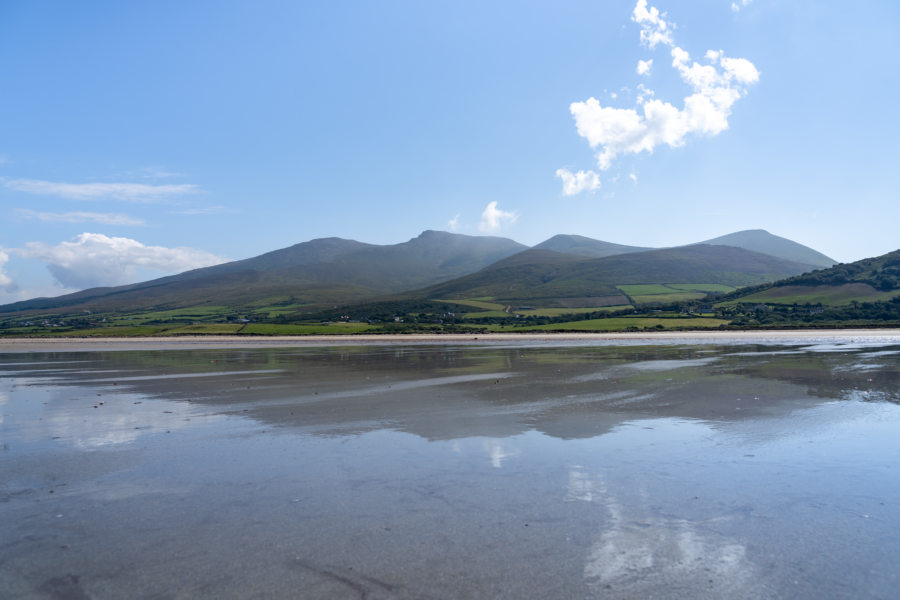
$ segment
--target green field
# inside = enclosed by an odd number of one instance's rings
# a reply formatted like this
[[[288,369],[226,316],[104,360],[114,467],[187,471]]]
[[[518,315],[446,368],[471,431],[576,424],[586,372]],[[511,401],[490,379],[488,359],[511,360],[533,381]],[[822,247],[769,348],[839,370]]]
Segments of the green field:
[[[706,294],[699,292],[673,292],[648,295],[636,295],[631,298],[638,304],[662,303],[662,304],[687,301],[694,300],[698,300],[704,298]]]
[[[252,323],[247,325],[239,332],[243,335],[320,335],[361,333],[379,329],[381,328],[363,323],[349,323],[339,322],[325,325],[321,324],[262,324]]]
[[[594,319],[553,324],[540,325],[528,327],[516,326],[500,326],[490,327],[491,331],[505,332],[520,331],[585,331],[608,332],[624,331],[631,329],[665,329],[669,330],[688,329],[704,329],[717,328],[722,325],[727,325],[729,321],[720,319],[708,318],[665,318],[643,317],[621,317],[615,318]]]
[[[649,304],[656,303],[663,304],[704,299],[708,292],[727,292],[734,291],[733,287],[721,284],[701,283],[690,283],[688,284],[647,284],[621,285],[615,286],[621,291],[626,294],[637,304]]]
[[[635,284],[631,285],[621,285],[615,286],[621,291],[630,296],[641,296],[663,294],[668,294],[677,290],[662,284]]]
[[[165,335],[230,335],[237,334],[244,325],[236,323],[232,324],[228,323],[209,323],[207,324],[198,324],[175,327],[165,330]]]
[[[722,284],[666,284],[673,289],[684,291],[713,292],[720,292],[725,293],[733,291],[738,288]]]
[[[853,302],[866,302],[887,301],[899,295],[900,290],[880,291],[865,283],[854,283],[837,286],[787,286],[775,287],[722,304],[749,303],[794,304],[821,304],[829,306],[849,305]]]
[[[168,330],[172,329],[172,326],[160,325],[138,325],[136,326],[108,326],[82,329],[58,330],[49,330],[45,329],[43,333],[36,332],[36,335],[47,335],[53,337],[140,337],[167,334]]]
[[[193,307],[167,310],[143,312],[126,313],[116,318],[117,322],[127,318],[138,323],[144,323],[148,321],[196,320],[213,319],[220,319],[223,315],[232,314],[234,309],[223,306],[202,305]]]
[[[632,308],[632,305],[616,305],[618,306],[598,307],[566,308],[539,308],[520,310],[512,310],[508,313],[504,311],[499,311],[495,310],[466,313],[462,318],[467,319],[494,318],[513,317],[511,316],[520,315],[524,317],[556,317],[570,315],[576,315],[594,312],[608,312],[628,309]]]
[[[513,313],[522,315],[526,317],[530,316],[541,317],[554,317],[575,314],[581,314],[590,312],[613,311],[623,310],[633,308],[629,303],[628,305],[621,305],[602,307],[568,308],[543,308],[520,310],[514,310]]]

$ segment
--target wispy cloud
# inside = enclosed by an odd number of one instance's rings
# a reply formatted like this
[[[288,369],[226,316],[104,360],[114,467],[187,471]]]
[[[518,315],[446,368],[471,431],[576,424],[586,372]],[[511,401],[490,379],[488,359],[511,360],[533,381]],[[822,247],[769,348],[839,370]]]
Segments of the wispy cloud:
[[[726,130],[733,105],[746,93],[747,87],[759,81],[759,72],[748,59],[727,57],[721,50],[708,50],[704,56],[704,64],[692,60],[688,52],[675,44],[673,32],[676,28],[657,8],[648,6],[647,0],[637,0],[631,19],[640,26],[640,44],[651,50],[661,45],[670,48],[671,65],[692,91],[683,100],[682,109],[657,98],[655,92],[642,85],[638,86],[638,109],[603,106],[595,97],[569,105],[578,132],[596,152],[595,156],[598,168],[605,172],[619,156],[645,152],[652,153],[659,145],[682,146],[690,135],[714,136]],[[649,76],[653,59],[638,61],[637,73]]]
[[[154,166],[144,167],[138,170],[138,174],[143,178],[154,179],[159,179],[177,177],[182,177],[183,174],[160,167]]]
[[[585,171],[581,170],[574,174],[566,168],[561,168],[556,171],[556,176],[563,180],[563,195],[575,195],[586,190],[592,191],[598,189],[601,184],[599,176],[594,171]]]
[[[200,193],[202,189],[194,184],[174,184],[158,185],[139,183],[79,183],[55,182],[30,179],[12,179],[4,178],[0,180],[5,188],[33,194],[54,196],[77,200],[95,200],[108,199],[133,202],[156,202],[175,197]]]
[[[676,27],[665,20],[667,13],[662,13],[655,7],[648,7],[647,0],[638,0],[633,11],[632,20],[641,25],[640,38],[641,43],[651,49],[661,43],[669,46],[673,45],[672,30]]]
[[[516,221],[518,217],[517,213],[500,210],[497,206],[498,201],[491,201],[484,210],[481,216],[481,220],[478,227],[480,231],[488,233],[498,231],[506,224],[510,224]]]
[[[19,218],[36,220],[44,222],[81,223],[91,222],[116,226],[136,226],[147,224],[144,220],[123,214],[115,213],[73,212],[58,213],[40,212],[29,209],[24,209],[20,208],[15,210],[15,213]]]
[[[458,212],[453,218],[448,221],[447,225],[450,231],[456,231],[459,226],[459,221],[460,215]]]
[[[743,8],[749,5],[753,0],[735,0],[731,5],[731,9],[735,12],[739,12]]]
[[[82,233],[70,241],[65,241],[53,246],[40,242],[30,242],[21,248],[7,248],[7,251],[22,257],[44,261],[56,281],[64,287],[79,289],[100,286],[118,285],[135,282],[139,269],[153,271],[162,275],[173,274],[196,268],[223,263],[223,259],[211,253],[194,248],[182,247],[171,248],[159,246],[148,246],[129,238],[108,236],[95,233]]]

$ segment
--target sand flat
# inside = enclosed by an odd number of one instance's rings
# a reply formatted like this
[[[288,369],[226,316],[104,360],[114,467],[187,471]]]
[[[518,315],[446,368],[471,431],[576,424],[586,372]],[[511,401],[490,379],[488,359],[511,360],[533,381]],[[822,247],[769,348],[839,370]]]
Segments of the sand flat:
[[[845,331],[801,337],[785,332],[769,345],[757,335],[586,336],[533,336],[519,343],[484,339],[442,343],[408,337],[349,346],[341,339],[253,348],[175,346],[172,350],[105,352],[110,340],[97,340],[92,352],[0,352],[0,589],[14,598],[304,597],[327,598],[751,598],[896,597],[900,535],[900,481],[895,474],[900,448],[900,342]]]
[[[520,333],[452,334],[369,334],[288,336],[174,336],[107,338],[68,337],[50,338],[0,338],[0,352],[152,350],[285,347],[292,346],[379,345],[438,343],[442,344],[503,343],[519,342],[536,343],[572,342],[577,343],[598,342],[652,344],[659,343],[692,343],[713,344],[736,343],[778,343],[793,339],[800,343],[807,341],[847,341],[860,339],[884,341],[900,340],[900,329],[816,329],[810,330],[689,331],[600,333]]]

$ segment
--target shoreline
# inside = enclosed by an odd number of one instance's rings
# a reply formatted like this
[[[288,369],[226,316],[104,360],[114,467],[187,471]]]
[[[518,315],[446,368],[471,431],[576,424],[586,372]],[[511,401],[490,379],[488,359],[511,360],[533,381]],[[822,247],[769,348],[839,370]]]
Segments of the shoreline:
[[[859,339],[900,342],[900,329],[824,329],[816,330],[671,331],[667,332],[568,333],[520,333],[452,334],[367,334],[280,336],[184,336],[85,338],[73,337],[45,338],[14,338],[0,339],[0,353],[55,351],[165,350],[186,349],[308,347],[374,345],[431,344],[482,344],[518,342],[550,343],[555,342],[581,342],[640,343],[649,345],[655,342],[671,343],[676,342],[709,344],[728,343],[776,343],[788,340],[814,340],[855,341]]]

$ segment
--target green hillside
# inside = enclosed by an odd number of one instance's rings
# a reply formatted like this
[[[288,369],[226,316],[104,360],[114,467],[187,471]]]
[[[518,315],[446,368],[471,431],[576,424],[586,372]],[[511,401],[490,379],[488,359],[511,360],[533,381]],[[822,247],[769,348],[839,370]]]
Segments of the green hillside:
[[[531,249],[510,239],[427,231],[407,242],[383,246],[336,238],[317,239],[251,258],[126,286],[91,289],[55,298],[39,298],[0,307],[0,335],[139,335],[337,333],[368,331],[475,331],[486,328],[584,328],[590,330],[752,325],[770,317],[757,315],[751,303],[838,304],[899,297],[896,255],[812,272],[808,264],[738,246],[762,244],[770,252],[790,253],[811,261],[808,248],[761,231],[740,232],[716,239],[730,244],[701,244],[657,250],[612,244],[579,236],[559,235]],[[778,322],[793,322],[799,313],[789,313]],[[710,293],[722,302],[712,311]]]
[[[526,303],[544,306],[560,306],[560,300],[569,298],[603,299],[604,303],[586,304],[582,306],[602,306],[606,304],[627,304],[631,302],[620,286],[634,284],[716,284],[734,287],[774,280],[806,271],[807,266],[735,247],[698,245],[685,247],[625,254],[596,259],[566,256],[544,250],[530,250],[501,261],[479,272],[411,293],[415,297],[454,299],[487,297],[501,303]],[[672,289],[673,293],[690,290]]]
[[[772,326],[900,326],[900,250],[881,256],[810,272],[771,283],[743,289],[722,296],[716,306],[716,311],[721,317],[730,319],[734,325],[751,327]]]
[[[451,279],[480,269],[527,247],[512,240],[483,236],[470,236],[434,231],[427,231],[410,241],[396,245],[380,246],[335,238],[314,240],[252,258],[201,269],[137,284],[111,288],[97,288],[54,298],[39,298],[0,307],[0,313],[31,311],[67,312],[74,311],[128,311],[137,309],[186,307],[211,303],[236,307],[246,307],[273,299],[287,300],[295,306],[349,303]]]
[[[738,303],[803,304],[807,303],[831,306],[840,306],[858,302],[872,302],[887,301],[900,294],[900,249],[882,256],[864,259],[853,263],[841,264],[747,289],[737,291],[724,297],[725,302],[731,304]]]

